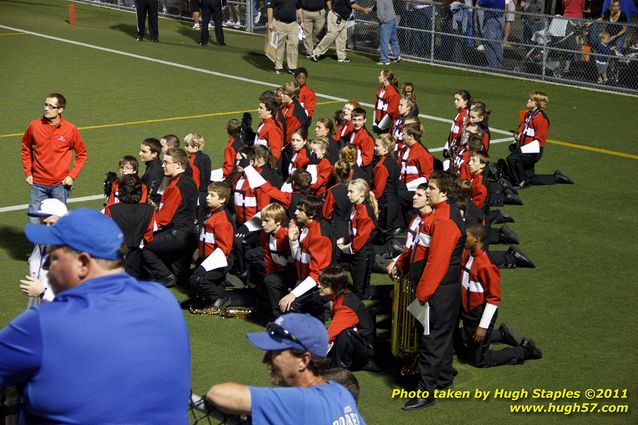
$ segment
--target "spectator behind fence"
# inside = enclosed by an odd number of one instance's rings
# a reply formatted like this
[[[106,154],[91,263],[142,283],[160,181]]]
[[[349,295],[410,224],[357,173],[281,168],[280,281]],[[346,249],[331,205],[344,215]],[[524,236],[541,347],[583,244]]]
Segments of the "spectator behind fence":
[[[256,348],[266,351],[263,361],[268,367],[272,383],[282,388],[262,388],[243,385],[231,382],[215,385],[208,392],[206,400],[224,412],[241,415],[251,415],[253,423],[274,424],[284,425],[289,424],[320,425],[339,423],[366,424],[357,409],[356,401],[348,390],[336,382],[327,382],[323,375],[328,363],[326,356],[328,349],[328,339],[326,330],[320,321],[306,314],[292,313],[282,316],[268,326],[266,332],[250,333],[246,335]]]
[[[484,43],[485,49],[485,56],[489,67],[493,69],[498,69],[502,68],[503,54],[503,48],[502,44],[504,27],[504,20],[503,11],[505,8],[505,0],[479,0],[480,7],[485,8],[483,22],[483,35],[485,39]]]
[[[54,198],[66,203],[69,193],[87,158],[87,152],[82,138],[77,128],[62,117],[62,113],[66,106],[66,98],[60,93],[49,93],[46,98],[43,106],[44,112],[42,117],[31,122],[24,135],[21,142],[21,153],[23,168],[26,177],[26,181],[31,187],[31,191],[28,212],[35,213],[45,199]],[[32,218],[31,223],[38,224],[38,218]],[[73,153],[76,154],[71,168]]]
[[[380,60],[376,63],[379,65],[390,65],[390,60],[388,52],[388,43],[391,44],[394,59],[397,63],[401,61],[401,56],[399,42],[397,32],[397,16],[394,9],[392,0],[376,0],[375,9],[379,25]]]
[[[120,423],[188,424],[187,409],[190,391],[190,359],[188,333],[180,308],[172,294],[156,283],[138,281],[123,272],[123,234],[113,220],[94,210],[78,209],[63,217],[53,226],[28,224],[25,233],[32,243],[51,246],[47,263],[50,285],[56,296],[52,302],[27,310],[0,331],[0,386],[23,385],[24,408],[21,423],[79,423],[83,424]]]

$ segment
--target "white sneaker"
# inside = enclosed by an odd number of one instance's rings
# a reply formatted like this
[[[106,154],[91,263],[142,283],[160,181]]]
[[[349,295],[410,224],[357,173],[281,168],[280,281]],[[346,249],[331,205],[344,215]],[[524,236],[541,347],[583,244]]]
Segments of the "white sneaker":
[[[485,46],[482,44],[476,47],[477,51],[483,51],[485,50]]]
[[[211,30],[213,29],[213,26],[210,22],[208,25],[208,29]]]
[[[225,27],[230,27],[232,23],[231,19],[226,21],[222,22],[222,26]]]
[[[192,28],[194,29],[192,30],[200,30],[201,28],[200,24],[199,23],[195,23]]]
[[[260,11],[258,11],[258,12],[254,19],[254,23],[256,26],[259,22],[262,15]]]
[[[231,23],[232,26],[237,29],[241,28],[241,23],[242,22],[239,21]]]
[[[168,13],[167,12],[167,9],[164,5],[162,12],[164,14]]]

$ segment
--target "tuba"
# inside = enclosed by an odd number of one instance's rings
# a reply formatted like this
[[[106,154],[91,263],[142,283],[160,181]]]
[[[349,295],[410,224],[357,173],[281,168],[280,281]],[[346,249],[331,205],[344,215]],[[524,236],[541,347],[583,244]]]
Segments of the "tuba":
[[[394,285],[392,311],[391,350],[394,356],[399,358],[414,357],[418,352],[418,335],[415,318],[407,309],[415,298],[415,285],[411,283],[407,275],[394,280]]]

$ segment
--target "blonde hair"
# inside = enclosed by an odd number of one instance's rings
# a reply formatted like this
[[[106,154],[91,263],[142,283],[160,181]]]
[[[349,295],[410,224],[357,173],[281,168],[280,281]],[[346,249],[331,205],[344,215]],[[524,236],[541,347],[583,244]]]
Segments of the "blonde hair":
[[[537,108],[542,109],[544,109],[547,105],[549,101],[549,99],[545,92],[539,91],[534,91],[529,94],[529,98],[533,101],[535,102]]]
[[[375,218],[378,218],[378,204],[374,193],[370,191],[370,188],[368,184],[364,179],[358,178],[359,179],[352,180],[349,184],[349,186],[355,186],[356,188],[364,193],[364,198],[368,201],[374,212]]]
[[[325,139],[327,138],[318,138],[316,139],[311,141],[311,144],[314,143],[320,146],[320,148],[324,154],[327,150],[328,146],[328,141]]]
[[[395,142],[395,137],[388,133],[384,133],[379,136],[376,140],[380,142],[383,147],[389,152],[387,153],[392,153],[394,152]]]
[[[285,219],[286,213],[285,209],[280,204],[276,203],[271,203],[266,206],[262,209],[261,216],[262,220],[266,220],[273,219],[276,223],[283,224]]]
[[[201,134],[194,132],[187,134],[184,138],[184,142],[186,146],[197,146],[200,151],[204,148],[205,144],[203,136]]]

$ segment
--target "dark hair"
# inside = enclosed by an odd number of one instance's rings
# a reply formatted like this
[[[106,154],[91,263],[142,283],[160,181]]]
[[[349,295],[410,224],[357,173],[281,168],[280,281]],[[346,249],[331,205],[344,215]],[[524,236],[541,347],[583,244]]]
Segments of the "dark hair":
[[[468,144],[468,147],[471,152],[478,152],[483,150],[483,137],[477,134],[473,134],[469,136],[467,144]]]
[[[381,71],[390,84],[396,88],[398,85],[398,81],[395,77],[394,73],[388,68],[383,68],[382,71]]]
[[[230,199],[231,189],[228,183],[224,182],[213,182],[208,185],[207,192],[213,192],[217,194],[220,199],[224,199],[225,201],[222,205],[226,205]]]
[[[309,75],[307,69],[303,67],[298,67],[294,72],[294,77],[296,77],[300,74],[304,74],[307,78]]]
[[[462,89],[458,91],[454,94],[461,96],[460,97],[467,102],[468,109],[473,102],[473,100],[470,93],[466,90]]]
[[[235,138],[239,136],[241,132],[242,128],[241,123],[238,119],[230,119],[226,124],[226,130],[228,135]]]
[[[363,118],[366,118],[366,112],[364,108],[358,106],[354,108],[351,115],[353,116],[351,117],[359,116],[363,116]]]
[[[480,163],[485,165],[489,164],[490,160],[489,154],[486,152],[482,150],[475,152],[473,152],[473,155],[476,155],[479,159]]]
[[[316,357],[311,354],[311,358],[309,363],[307,367],[310,372],[317,376],[323,376],[324,371],[329,368],[332,362],[332,358],[320,357]],[[305,353],[305,351],[298,350],[294,349],[290,349],[291,354],[300,359]]]
[[[420,123],[409,123],[404,125],[402,131],[403,133],[412,137],[418,141],[420,142],[423,134]]]
[[[434,171],[430,177],[429,182],[436,181],[437,186],[441,192],[445,194],[450,199],[456,199],[460,196],[460,192],[459,187],[457,183],[457,176],[451,173],[442,171]]]
[[[320,272],[318,278],[320,285],[329,287],[335,294],[342,295],[348,292],[348,287],[349,283],[348,276],[348,272],[343,268],[339,266],[330,266]]]
[[[322,200],[315,196],[304,196],[299,202],[297,206],[298,209],[302,209],[310,219],[317,219],[321,216],[323,204]]]
[[[302,169],[298,169],[293,172],[291,179],[291,184],[293,192],[298,192],[305,193],[309,190],[311,183],[312,179],[311,174],[307,171]]]
[[[345,122],[345,117],[344,119],[345,114],[343,110],[341,109],[340,109],[336,111],[335,112],[333,116],[334,118],[334,122],[339,126],[344,124]]]
[[[295,81],[286,81],[281,87],[282,93],[288,96],[294,101],[298,100],[299,95],[299,91],[300,89],[298,83]]]
[[[58,108],[65,108],[66,104],[66,100],[64,96],[62,94],[53,92],[55,93],[49,93],[47,96],[47,98],[56,98],[58,106]]]
[[[277,99],[274,97],[263,98],[265,99],[259,101],[261,102],[259,103],[263,103],[267,111],[268,110],[274,116],[279,106]]]
[[[139,165],[138,161],[135,157],[128,155],[126,155],[120,159],[118,165],[121,168],[127,165],[130,165],[137,174],[138,170]]]
[[[293,132],[292,135],[297,134],[301,136],[303,140],[307,140],[308,138],[308,130],[302,126],[303,127],[300,127]]]
[[[275,98],[276,96],[274,91],[270,90],[265,90],[267,91],[262,92],[259,97],[259,103],[263,103],[265,100],[266,99],[271,98]]]
[[[126,204],[136,204],[140,202],[142,195],[142,186],[143,184],[141,178],[135,174],[131,174],[127,175],[124,175],[118,179],[118,198],[121,203]]]
[[[321,123],[325,126],[328,131],[329,137],[333,136],[334,130],[334,125],[333,121],[329,118],[319,118],[316,123]],[[339,113],[343,114],[343,111],[337,111],[337,113]]]
[[[141,144],[150,148],[151,153],[155,153],[159,155],[162,151],[162,147],[160,141],[156,138],[147,138],[143,140]]]
[[[161,138],[165,140],[168,147],[177,148],[180,146],[180,141],[178,137],[176,135],[172,134],[168,134]]]
[[[264,163],[274,170],[277,164],[277,160],[273,156],[271,150],[267,147],[263,145],[254,145],[253,147],[255,154],[255,158],[263,159]]]
[[[485,226],[483,224],[479,223],[472,223],[466,225],[466,233],[468,233],[474,236],[479,238],[481,242],[485,241],[487,237],[487,230]]]
[[[481,102],[477,102],[472,105],[471,110],[476,112],[482,117],[482,121],[481,122],[485,124],[487,127],[489,118],[491,111],[487,109],[485,103]]]
[[[242,156],[245,156],[248,161],[250,162],[254,161],[256,156],[255,152],[255,148],[252,146],[244,146],[239,149],[237,153]]]

